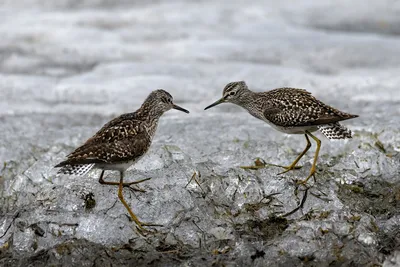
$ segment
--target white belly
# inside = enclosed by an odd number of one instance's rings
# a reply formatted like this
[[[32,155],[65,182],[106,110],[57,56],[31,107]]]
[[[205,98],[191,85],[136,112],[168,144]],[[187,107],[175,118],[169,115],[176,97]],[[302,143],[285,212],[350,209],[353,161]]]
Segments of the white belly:
[[[107,170],[113,170],[120,171],[124,172],[125,171],[133,164],[138,160],[133,161],[132,159],[132,161],[122,162],[113,164],[109,163],[106,163],[96,164],[95,167],[100,169]]]
[[[291,127],[286,127],[278,126],[274,124],[267,120],[263,120],[266,122],[272,127],[277,130],[284,133],[289,134],[305,134],[305,131],[313,132],[318,130],[317,126],[309,126]]]

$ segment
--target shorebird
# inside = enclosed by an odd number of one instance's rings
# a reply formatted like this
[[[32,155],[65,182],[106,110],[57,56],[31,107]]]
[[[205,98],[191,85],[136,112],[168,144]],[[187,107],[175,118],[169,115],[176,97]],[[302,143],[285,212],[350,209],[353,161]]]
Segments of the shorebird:
[[[174,109],[188,113],[189,111],[173,103],[173,97],[166,91],[161,89],[152,91],[139,109],[132,113],[123,114],[107,123],[93,136],[87,140],[84,144],[68,155],[66,159],[54,167],[62,167],[58,172],[59,174],[78,175],[84,175],[94,168],[102,169],[99,179],[99,183],[109,185],[119,185],[118,195],[119,199],[128,211],[132,219],[138,226],[141,230],[145,226],[155,226],[155,224],[143,223],[138,219],[124,199],[122,192],[124,187],[128,187],[149,180],[150,178],[127,183],[123,183],[124,173],[129,167],[140,159],[148,151],[157,128],[159,119],[167,110]],[[114,170],[120,172],[120,178],[119,182],[108,182],[103,180],[103,175],[106,170]]]
[[[301,167],[296,165],[299,161],[310,148],[311,144],[309,137],[315,140],[317,146],[312,166],[308,176],[305,180],[301,180],[297,183],[306,184],[309,179],[315,175],[316,169],[316,165],[321,145],[321,141],[311,133],[318,130],[329,139],[343,139],[352,137],[351,131],[339,123],[341,121],[358,117],[358,115],[354,115],[343,112],[325,104],[311,95],[311,93],[303,89],[283,87],[265,92],[254,92],[250,90],[244,81],[229,82],[223,90],[223,97],[205,108],[205,110],[223,103],[232,103],[242,107],[248,111],[251,115],[267,123],[278,131],[288,134],[304,134],[307,142],[306,147],[294,161],[293,163],[288,166],[274,165],[287,169],[280,173],[281,174]]]

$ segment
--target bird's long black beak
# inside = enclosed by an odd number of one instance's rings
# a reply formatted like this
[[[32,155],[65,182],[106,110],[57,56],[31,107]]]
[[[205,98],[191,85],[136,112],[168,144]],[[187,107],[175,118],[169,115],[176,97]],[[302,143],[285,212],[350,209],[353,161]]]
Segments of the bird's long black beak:
[[[173,107],[171,108],[187,113],[189,113],[189,111],[177,105],[173,104]]]
[[[206,107],[204,110],[206,110],[210,108],[225,102],[225,100],[226,99],[222,98],[218,100],[212,104]]]

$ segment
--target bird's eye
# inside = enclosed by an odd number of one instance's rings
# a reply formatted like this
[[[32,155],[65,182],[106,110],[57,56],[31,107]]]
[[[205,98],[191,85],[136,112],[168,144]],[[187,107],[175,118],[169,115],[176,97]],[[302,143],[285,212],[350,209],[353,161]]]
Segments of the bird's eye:
[[[233,90],[232,92],[229,93],[230,96],[232,96],[236,94]]]

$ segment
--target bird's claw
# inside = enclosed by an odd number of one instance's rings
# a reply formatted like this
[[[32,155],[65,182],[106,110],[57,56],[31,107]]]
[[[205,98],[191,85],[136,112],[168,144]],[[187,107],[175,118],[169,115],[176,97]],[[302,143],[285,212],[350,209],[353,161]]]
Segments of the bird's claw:
[[[276,175],[281,175],[288,172],[293,170],[300,169],[303,167],[301,166],[291,166],[293,165],[288,166],[274,165],[272,166],[280,167],[285,169],[285,171],[279,173]]]
[[[152,178],[146,178],[144,179],[132,182],[127,183],[123,183],[123,187],[126,187],[133,191],[145,193],[147,191],[138,187],[133,187],[133,185],[137,185],[136,184],[144,182],[151,179]]]
[[[314,177],[315,180],[315,176],[316,170],[315,168],[312,168],[309,175],[306,179],[297,181],[296,184],[306,186],[306,184],[311,177]]]
[[[140,226],[139,223],[136,227],[136,228],[139,232],[141,234],[144,236],[146,236],[148,234],[155,234],[159,232],[155,229],[147,229],[143,227],[149,227],[151,226],[156,227],[160,227],[164,226],[160,224],[148,223],[140,223]]]
[[[132,191],[137,192],[145,193],[147,191],[143,189],[138,187],[136,188],[131,185],[124,185],[124,187],[126,187]]]

